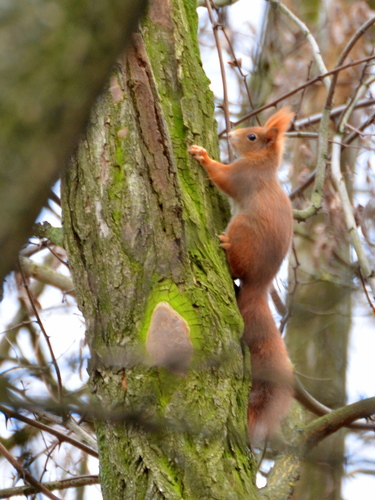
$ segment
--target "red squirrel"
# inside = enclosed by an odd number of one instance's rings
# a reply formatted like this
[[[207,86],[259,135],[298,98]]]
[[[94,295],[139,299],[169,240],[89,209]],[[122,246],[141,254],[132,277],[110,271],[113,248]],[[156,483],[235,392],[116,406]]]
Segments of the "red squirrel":
[[[224,234],[219,237],[222,246],[225,250],[232,277],[240,280],[240,289],[238,297],[238,306],[244,321],[243,338],[250,350],[252,371],[252,388],[249,401],[248,416],[249,437],[254,444],[263,441],[274,434],[283,418],[288,414],[293,398],[294,375],[287,351],[268,304],[268,293],[270,286],[291,246],[293,230],[293,219],[290,201],[278,182],[277,172],[281,161],[284,137],[294,114],[287,108],[282,108],[267,121],[263,127],[253,127],[233,130],[228,135],[232,147],[239,159],[227,166],[211,159],[204,148],[194,145],[189,148],[189,152],[206,170],[209,176],[219,189],[232,198],[235,207],[233,215]]]

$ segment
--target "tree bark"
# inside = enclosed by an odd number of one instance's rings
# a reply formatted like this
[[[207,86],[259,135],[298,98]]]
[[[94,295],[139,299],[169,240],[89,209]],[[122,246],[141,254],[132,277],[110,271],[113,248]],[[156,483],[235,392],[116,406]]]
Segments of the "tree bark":
[[[216,235],[225,228],[228,212],[227,203],[208,180],[199,165],[187,156],[187,146],[196,141],[218,157],[216,124],[213,120],[213,99],[201,66],[196,37],[197,21],[194,1],[154,1],[141,32],[135,35],[131,50],[119,61],[108,89],[92,113],[91,124],[63,181],[63,208],[66,243],[79,305],[86,319],[88,341],[93,355],[90,365],[91,389],[106,412],[106,417],[97,422],[103,495],[105,499],[142,498],[194,499],[199,498],[236,499],[256,497],[247,438],[246,421],[249,386],[248,354],[242,351],[239,340],[242,327],[225,258],[217,243]]]

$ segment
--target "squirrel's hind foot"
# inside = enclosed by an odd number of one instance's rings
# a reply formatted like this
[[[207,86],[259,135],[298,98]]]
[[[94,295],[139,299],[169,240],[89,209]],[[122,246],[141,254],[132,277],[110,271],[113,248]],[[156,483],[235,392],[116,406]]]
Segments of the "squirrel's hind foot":
[[[231,244],[230,245],[230,240],[226,233],[222,233],[224,234],[218,235],[218,239],[220,240],[220,245],[223,249],[227,249],[229,248]]]

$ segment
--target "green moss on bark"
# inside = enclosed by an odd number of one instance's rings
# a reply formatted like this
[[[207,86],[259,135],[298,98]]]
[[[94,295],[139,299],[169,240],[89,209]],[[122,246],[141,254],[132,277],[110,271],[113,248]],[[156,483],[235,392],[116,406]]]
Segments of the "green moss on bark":
[[[108,418],[97,424],[104,498],[113,500],[127,498],[241,499],[255,496],[247,438],[246,421],[249,388],[248,355],[244,358],[239,340],[243,328],[225,258],[216,237],[225,227],[229,215],[228,205],[208,181],[204,172],[187,154],[187,146],[195,139],[215,154],[218,150],[212,95],[197,56],[195,33],[185,31],[196,27],[196,15],[192,2],[174,1],[169,4],[155,1],[150,8],[149,19],[135,39],[133,48],[122,61],[111,82],[111,91],[101,99],[93,115],[93,123],[64,182],[64,218],[67,246],[76,284],[79,304],[86,317],[88,338],[93,354],[91,365],[91,387],[106,410]],[[168,302],[188,323],[194,350],[193,359],[185,376],[150,366],[145,351],[146,336],[155,306],[162,301]],[[197,116],[191,114],[193,100]]]

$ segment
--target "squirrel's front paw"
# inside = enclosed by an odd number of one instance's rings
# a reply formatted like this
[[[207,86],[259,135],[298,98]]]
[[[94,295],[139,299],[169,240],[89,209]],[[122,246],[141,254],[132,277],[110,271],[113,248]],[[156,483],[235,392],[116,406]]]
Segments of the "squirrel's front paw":
[[[207,151],[202,147],[195,145],[193,145],[189,147],[188,151],[195,159],[201,163],[205,162],[209,157]]]

